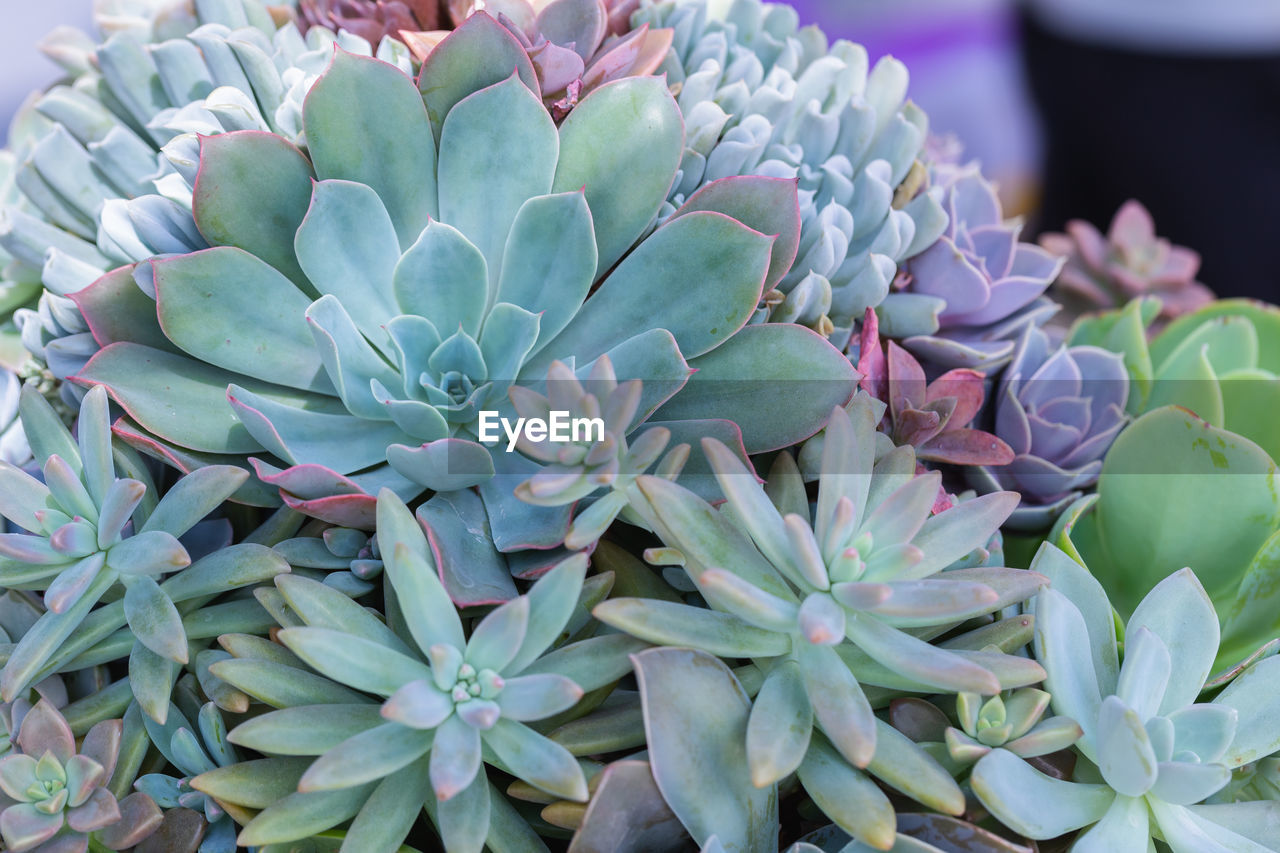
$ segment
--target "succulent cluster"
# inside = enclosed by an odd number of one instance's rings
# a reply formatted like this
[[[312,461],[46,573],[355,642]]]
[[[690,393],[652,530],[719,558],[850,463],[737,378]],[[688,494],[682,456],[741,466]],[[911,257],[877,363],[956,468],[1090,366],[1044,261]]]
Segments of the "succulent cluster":
[[[929,133],[900,63],[802,26],[791,6],[752,0],[110,0],[97,4],[95,36],[59,29],[43,46],[68,75],[21,110],[0,157],[0,844],[11,851],[175,853],[590,853],[1014,852],[1054,837],[1058,849],[1280,851],[1280,708],[1273,689],[1280,646],[1280,498],[1277,494],[1280,308],[1203,300],[1192,255],[1157,239],[1142,209],[1127,205],[1106,236],[1073,222],[1070,240],[1028,245],[978,168]],[[1052,328],[1054,281],[1107,310]]]
[[[1039,242],[1047,251],[1067,259],[1054,286],[1076,311],[1118,308],[1137,297],[1154,296],[1161,300],[1161,317],[1167,321],[1195,310],[1213,301],[1214,294],[1196,279],[1200,264],[1199,253],[1157,236],[1152,216],[1140,202],[1130,199],[1117,211],[1105,235],[1088,222],[1076,219],[1066,224],[1065,233],[1042,234]]]

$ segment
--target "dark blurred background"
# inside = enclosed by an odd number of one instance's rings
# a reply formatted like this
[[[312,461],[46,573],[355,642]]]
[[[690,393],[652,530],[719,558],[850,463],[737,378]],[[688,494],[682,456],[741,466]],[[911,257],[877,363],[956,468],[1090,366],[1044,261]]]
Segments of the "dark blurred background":
[[[911,69],[911,97],[928,112],[935,132],[954,133],[999,187],[1009,215],[1025,215],[1030,233],[1060,229],[1070,217],[1085,219],[1103,229],[1127,198],[1138,198],[1151,210],[1160,234],[1203,254],[1202,280],[1222,295],[1253,295],[1280,303],[1280,264],[1272,262],[1280,189],[1280,0],[791,0],[805,23],[819,23],[831,38],[846,38],[865,44],[872,59],[892,53]],[[43,4],[4,0],[7,26],[0,31],[0,121],[6,123],[26,93],[57,78],[57,69],[35,49],[38,38],[58,23],[87,27],[92,0],[57,0]]]

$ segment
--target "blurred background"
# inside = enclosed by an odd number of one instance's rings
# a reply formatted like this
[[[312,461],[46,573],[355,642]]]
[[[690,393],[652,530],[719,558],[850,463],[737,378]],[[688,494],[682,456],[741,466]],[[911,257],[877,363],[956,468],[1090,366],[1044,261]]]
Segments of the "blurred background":
[[[889,53],[904,61],[911,73],[911,97],[928,112],[934,132],[958,136],[967,159],[976,159],[999,185],[1007,214],[1026,216],[1029,235],[1061,229],[1071,217],[1085,219],[1104,229],[1125,199],[1138,198],[1151,210],[1160,234],[1203,255],[1202,280],[1222,295],[1253,295],[1280,303],[1280,265],[1272,261],[1276,217],[1280,212],[1280,17],[1280,0],[792,0],[804,23],[819,23],[831,39],[847,38],[866,45],[872,60]],[[4,1],[9,10],[0,38],[0,119],[5,125],[28,91],[56,80],[58,70],[35,48],[40,37],[58,23],[88,27],[92,0]]]

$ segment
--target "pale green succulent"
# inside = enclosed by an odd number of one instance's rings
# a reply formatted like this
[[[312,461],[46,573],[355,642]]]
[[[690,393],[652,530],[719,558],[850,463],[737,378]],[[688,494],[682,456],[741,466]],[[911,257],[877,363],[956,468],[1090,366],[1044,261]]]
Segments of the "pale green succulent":
[[[1280,849],[1273,827],[1280,816],[1280,801],[1202,804],[1229,784],[1233,770],[1280,750],[1280,731],[1275,727],[1280,697],[1274,690],[1280,659],[1268,657],[1244,670],[1212,702],[1197,702],[1217,654],[1219,627],[1212,605],[1192,571],[1184,569],[1156,585],[1135,610],[1125,629],[1123,657],[1119,653],[1111,609],[1101,588],[1082,566],[1046,543],[1033,563],[1053,584],[1036,597],[1035,654],[1048,673],[1045,681],[1055,712],[1078,721],[1083,730],[1074,782],[1049,778],[1007,750],[997,749],[982,758],[971,773],[971,787],[986,808],[1005,825],[1031,839],[1048,839],[1079,830],[1072,851],[1153,849],[1152,839],[1160,839],[1175,853],[1210,851],[1263,851]]]
[[[319,536],[302,536],[286,540],[274,546],[274,550],[286,559],[294,570],[316,569],[324,572],[321,581],[354,598],[372,591],[383,570],[383,564],[376,537],[355,529],[331,526],[324,529]]]
[[[936,194],[917,193],[923,169],[916,165],[927,135],[927,117],[906,99],[907,71],[901,63],[887,56],[870,69],[865,48],[843,40],[830,45],[817,27],[799,28],[799,12],[787,4],[743,0],[727,3],[644,0],[632,23],[675,29],[673,49],[664,67],[689,127],[680,172],[670,194],[675,207],[700,189],[730,175],[757,175],[799,181],[801,229],[796,260],[767,301],[764,315],[776,322],[801,322],[829,335],[835,328],[848,330],[887,295],[899,263],[935,242],[947,221]]]
[[[1042,718],[1051,698],[1045,691],[1029,687],[986,698],[964,691],[957,695],[956,708],[960,726],[946,728],[945,743],[950,758],[959,765],[972,764],[995,748],[1003,748],[1020,757],[1036,757],[1070,747],[1082,735],[1082,728],[1073,720],[1062,717]]]
[[[74,439],[41,396],[28,387],[23,393],[22,414],[44,482],[6,463],[0,463],[0,514],[29,533],[0,533],[0,582],[12,589],[42,590],[46,611],[15,644],[0,675],[0,693],[10,701],[31,684],[72,664],[82,666],[129,655],[132,688],[147,712],[162,719],[177,667],[188,662],[188,639],[182,618],[193,608],[220,592],[267,578],[288,567],[259,545],[242,545],[206,557],[186,572],[192,561],[180,539],[233,494],[248,479],[244,470],[223,466],[209,467],[179,480],[157,501],[155,485],[140,458],[113,444],[105,391],[86,394],[78,422],[78,439]],[[114,587],[123,587],[123,597],[93,612],[95,605]],[[127,625],[129,630],[116,638],[111,635]]]
[[[751,658],[764,674],[746,732],[751,778],[756,787],[769,786],[798,769],[807,791],[839,783],[844,794],[827,793],[826,808],[844,802],[830,817],[858,838],[882,838],[892,831],[892,812],[882,794],[876,819],[852,819],[850,801],[866,804],[871,789],[857,768],[868,767],[890,727],[877,721],[860,683],[909,691],[962,690],[989,694],[1038,682],[1044,673],[1034,661],[985,650],[948,649],[928,642],[966,621],[1026,600],[1046,581],[1037,573],[997,567],[943,570],[987,542],[1018,500],[1008,493],[975,498],[932,516],[939,475],[916,475],[913,448],[897,447],[875,460],[876,403],[861,394],[845,409],[834,410],[825,432],[816,514],[812,517],[801,474],[789,456],[780,456],[765,488],[735,454],[712,438],[702,443],[727,503],[721,512],[675,483],[645,475],[633,487],[633,508],[682,556],[685,570],[712,609],[648,599],[615,598],[594,608],[599,620],[653,643],[698,648],[726,658]],[[947,783],[930,791],[928,785],[908,786],[907,793],[946,812],[956,807]]]
[[[586,778],[573,755],[526,724],[570,710],[585,693],[615,681],[628,670],[626,654],[640,646],[605,635],[553,651],[577,605],[586,571],[586,556],[575,555],[547,573],[525,594],[492,610],[467,633],[435,571],[424,532],[407,508],[388,490],[379,497],[378,533],[389,591],[397,601],[392,629],[326,585],[294,576],[278,578],[277,586],[290,611],[275,663],[249,657],[215,663],[210,670],[228,682],[281,708],[238,726],[230,735],[231,742],[271,755],[320,756],[298,777],[297,792],[264,809],[240,834],[240,844],[269,844],[301,839],[354,817],[350,833],[361,845],[401,843],[425,802],[449,851],[479,851],[485,843],[517,843],[529,831],[489,817],[509,808],[493,793],[482,763],[490,764],[552,795],[582,802],[587,796]],[[327,797],[334,805],[322,814],[300,811],[304,802]],[[217,771],[194,781],[197,790],[216,791],[219,777]],[[282,669],[295,673],[276,684]],[[307,666],[327,677],[328,681],[306,672]],[[263,654],[261,647],[248,644],[252,654]],[[296,663],[282,668],[280,655]]]

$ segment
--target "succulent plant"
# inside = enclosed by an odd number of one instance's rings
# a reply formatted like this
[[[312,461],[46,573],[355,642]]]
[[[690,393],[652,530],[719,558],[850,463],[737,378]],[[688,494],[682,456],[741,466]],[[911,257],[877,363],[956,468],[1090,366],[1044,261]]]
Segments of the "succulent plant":
[[[1076,747],[1089,765],[1078,764],[1074,782],[1049,778],[1006,750],[995,749],[980,760],[971,774],[971,787],[987,809],[1008,827],[1032,839],[1047,839],[1080,830],[1072,849],[1141,850],[1159,836],[1175,853],[1206,850],[1276,850],[1274,833],[1264,828],[1280,817],[1280,802],[1198,805],[1228,784],[1232,770],[1280,750],[1280,733],[1274,725],[1280,702],[1270,684],[1280,666],[1280,659],[1270,657],[1248,668],[1210,702],[1197,702],[1218,651],[1219,623],[1207,596],[1190,569],[1177,572],[1155,586],[1130,617],[1125,629],[1123,657],[1119,654],[1111,610],[1101,586],[1077,563],[1047,543],[1033,563],[1053,584],[1036,597],[1035,654],[1044,665],[1055,712],[1078,721],[1084,733]]]
[[[943,182],[932,191],[941,191],[948,222],[945,234],[906,264],[896,289],[878,309],[883,335],[903,339],[903,345],[926,364],[940,368],[968,367],[990,372],[1011,359],[1016,341],[1027,327],[1038,326],[1058,309],[1042,296],[1065,262],[1034,244],[1019,242],[1021,222],[1006,222],[994,187],[974,166],[934,172]]]
[[[603,636],[556,650],[553,660],[543,654],[556,645],[578,602],[586,569],[586,556],[577,554],[542,576],[527,593],[496,608],[475,624],[469,635],[435,572],[425,533],[405,506],[387,489],[378,498],[378,536],[402,631],[395,632],[333,589],[300,577],[282,578],[277,585],[297,621],[277,634],[300,673],[294,696],[305,693],[308,666],[332,680],[339,704],[297,703],[255,718],[231,731],[231,742],[273,755],[319,755],[298,781],[299,798],[324,792],[348,805],[300,820],[288,797],[254,817],[240,834],[240,844],[267,844],[302,839],[354,816],[353,830],[365,844],[399,845],[424,802],[430,802],[433,817],[448,851],[480,850],[488,836],[496,846],[514,830],[506,821],[490,826],[491,790],[481,759],[552,795],[583,802],[587,796],[586,779],[570,752],[526,725],[570,709],[584,693],[617,680],[628,670],[626,653],[638,647]],[[253,694],[262,689],[263,666],[251,659],[222,661],[210,667],[217,675]]]
[[[1098,480],[1106,453],[1128,421],[1125,409],[1129,393],[1129,377],[1121,355],[1095,346],[1050,346],[1048,335],[1036,326],[1024,329],[1011,361],[1002,374],[997,389],[994,423],[996,434],[1009,444],[1016,456],[1006,465],[969,471],[971,481],[985,489],[1002,488],[1020,491],[1023,500],[1007,524],[1018,529],[1044,529],[1058,514]]]
[[[376,46],[385,38],[401,39],[401,31],[417,32],[438,30],[441,22],[441,0],[300,0],[297,7],[298,24],[304,33],[317,26],[336,32],[345,29]]]
[[[1082,220],[1072,220],[1065,226],[1065,233],[1046,233],[1039,238],[1040,245],[1053,254],[1067,259],[1054,286],[1076,311],[1117,308],[1138,296],[1157,296],[1161,301],[1160,318],[1168,320],[1199,309],[1213,300],[1213,292],[1195,279],[1201,262],[1198,253],[1157,236],[1152,216],[1140,202],[1129,199],[1116,213],[1105,236],[1091,224]]]
[[[72,298],[109,269],[154,255],[195,250],[207,245],[192,222],[185,167],[199,151],[196,136],[250,128],[295,134],[300,130],[301,100],[331,59],[335,41],[351,52],[374,53],[368,42],[314,27],[305,40],[292,24],[279,28],[258,0],[200,0],[189,22],[169,16],[146,26],[111,26],[112,12],[104,6],[97,18],[103,43],[75,31],[57,31],[43,49],[69,72],[75,82],[54,86],[19,112],[17,149],[23,158],[14,176],[18,197],[9,199],[0,244],[15,261],[6,267],[7,289],[45,286],[37,307],[15,313],[24,346],[60,380],[75,373],[99,347]],[[408,51],[396,42],[385,42],[378,55],[411,69]],[[72,403],[72,388],[63,395]]]
[[[246,472],[229,466],[212,466],[182,479],[157,501],[155,485],[141,460],[113,445],[105,391],[94,391],[84,397],[75,440],[40,395],[28,387],[23,393],[21,414],[43,474],[42,481],[6,463],[0,463],[3,492],[0,514],[26,532],[0,534],[0,580],[7,588],[41,590],[47,610],[15,644],[0,675],[0,695],[8,701],[127,624],[132,637],[127,646],[133,689],[149,713],[162,715],[177,666],[188,661],[188,640],[177,602],[191,601],[268,577],[286,567],[281,560],[262,559],[267,549],[248,545],[216,555],[180,581],[161,581],[166,574],[179,573],[191,564],[191,556],[179,540],[246,482]],[[123,598],[90,615],[92,608],[115,587],[123,587]]]
[[[147,794],[133,793],[118,802],[106,786],[116,766],[122,727],[120,719],[98,723],[86,735],[78,753],[73,733],[62,715],[49,702],[41,700],[24,716],[16,741],[19,750],[0,758],[0,834],[7,850],[17,853],[84,853],[91,837],[100,845],[113,850],[126,850],[151,833],[161,822],[160,810]]]
[[[195,197],[196,219],[220,247],[154,262],[127,324],[113,324],[89,303],[121,308],[107,291],[136,284],[129,277],[100,279],[79,301],[106,347],[75,378],[86,384],[106,384],[132,417],[123,433],[142,448],[188,464],[261,458],[256,470],[293,505],[338,524],[368,527],[375,492],[386,485],[406,497],[482,484],[520,461],[477,442],[479,411],[506,409],[507,388],[540,380],[552,360],[572,361],[583,374],[606,353],[621,378],[643,378],[651,394],[640,409],[660,420],[730,419],[741,424],[748,453],[790,444],[818,429],[827,408],[852,393],[853,368],[828,344],[797,325],[741,329],[754,310],[777,242],[723,214],[795,190],[761,178],[738,178],[704,208],[698,198],[614,264],[645,230],[660,204],[679,153],[679,111],[657,80],[623,80],[596,91],[558,131],[525,80],[515,76],[493,83],[474,72],[465,90],[448,93],[431,82],[456,70],[457,54],[471,39],[524,56],[510,36],[487,16],[476,14],[439,45],[422,72],[428,103],[405,75],[378,61],[340,53],[306,101],[308,158],[279,136],[243,131],[204,139]],[[741,381],[790,376],[830,380],[794,388],[784,422],[732,395],[699,395],[722,377]],[[174,419],[157,397],[155,381],[189,395],[208,417]],[[395,121],[351,123],[349,93],[354,85],[370,108],[395,116]],[[616,193],[614,156],[635,172],[633,192]],[[634,108],[653,112],[643,134],[616,122]],[[276,308],[247,324],[244,299]],[[619,134],[607,159],[595,155],[601,134]],[[372,164],[363,154],[370,145],[397,152]],[[509,486],[483,491],[486,502],[512,499]],[[490,166],[507,155],[516,167],[507,172]],[[269,204],[247,207],[246,192]],[[541,533],[554,536],[556,512]],[[266,361],[257,340],[272,340]],[[254,174],[252,189],[237,176]],[[665,299],[677,287],[685,299]],[[276,187],[262,194],[263,177]]]
[[[199,708],[196,724],[192,724],[176,706],[171,706],[165,724],[161,726],[148,718],[144,720],[151,740],[169,763],[181,776],[153,772],[140,776],[134,784],[135,788],[151,797],[160,807],[166,809],[185,808],[201,813],[206,824],[200,842],[199,853],[236,853],[236,831],[235,822],[214,799],[189,786],[190,779],[218,767],[230,766],[241,760],[235,749],[228,741],[227,727],[216,705],[210,702]]]
[[[366,594],[375,588],[374,583],[382,574],[383,564],[376,537],[355,529],[330,526],[324,529],[320,536],[302,536],[286,540],[274,546],[274,550],[286,559],[294,570],[312,569],[324,571],[322,582],[337,589],[354,598]]]
[[[607,355],[597,359],[583,385],[564,362],[554,362],[548,372],[547,396],[526,387],[512,387],[511,396],[516,413],[523,418],[541,418],[550,422],[552,411],[564,412],[570,423],[579,419],[601,419],[603,429],[595,434],[585,428],[580,438],[569,432],[568,441],[554,440],[551,434],[536,443],[521,433],[514,445],[527,456],[547,465],[516,488],[516,496],[530,505],[563,506],[591,497],[602,488],[609,490],[576,517],[565,538],[566,547],[582,548],[594,543],[628,505],[628,490],[656,461],[662,476],[675,480],[690,452],[687,444],[678,445],[664,456],[672,433],[669,427],[660,426],[642,431],[632,445],[627,436],[633,431],[643,392],[643,381],[635,379],[619,385]],[[729,433],[740,441],[740,434],[732,424],[725,424]]]
[[[927,641],[971,618],[1015,604],[1033,593],[1045,579],[1022,570],[995,568],[943,570],[985,542],[1014,505],[1014,494],[997,494],[971,500],[930,518],[938,483],[937,471],[915,477],[912,448],[897,448],[875,462],[875,403],[860,394],[847,411],[836,408],[825,431],[816,523],[811,523],[803,481],[794,463],[778,462],[765,490],[737,456],[712,438],[702,442],[730,511],[720,514],[699,497],[669,481],[644,475],[636,481],[634,507],[682,557],[685,569],[713,610],[654,600],[615,598],[597,606],[593,613],[603,622],[654,643],[698,648],[730,658],[753,658],[765,673],[746,733],[751,779],[758,788],[770,785],[800,768],[800,780],[825,809],[845,797],[864,803],[866,779],[858,770],[872,762],[886,726],[877,722],[860,683],[925,692],[947,689],[990,693],[1035,682],[1041,675],[1034,663],[999,653],[945,649]],[[842,808],[827,814],[843,828],[865,841],[892,833],[892,810],[874,796],[876,819],[852,821]],[[907,785],[906,793],[943,810],[953,810],[947,786],[931,790],[928,783]],[[814,786],[840,785],[841,794],[821,794]]]
[[[886,405],[886,415],[879,427],[898,445],[910,445],[915,448],[917,460],[960,465],[1005,465],[1014,460],[1013,450],[999,437],[969,426],[982,409],[985,396],[985,376],[977,371],[965,368],[950,370],[928,383],[923,368],[910,353],[890,340],[882,350],[878,332],[878,317],[873,309],[867,309],[860,332],[857,367],[862,376],[859,387]]]
[[[1066,717],[1041,718],[1049,705],[1051,696],[1043,690],[1028,687],[987,698],[978,694],[963,692],[957,695],[956,705],[959,727],[948,727],[945,732],[945,742],[950,758],[958,764],[972,764],[995,748],[1002,748],[1022,758],[1036,757],[1068,748],[1083,734],[1079,724]]]
[[[563,120],[582,98],[603,84],[633,76],[650,76],[664,60],[671,45],[671,29],[650,29],[646,23],[631,31],[629,20],[640,0],[452,0],[448,4],[453,23],[460,26],[467,17],[481,10],[496,17],[520,43],[532,61],[544,103],[558,123]],[[420,61],[424,61],[444,33],[406,34],[405,41]]]
[[[1095,496],[1086,497],[1068,509],[1059,520],[1049,539],[1087,562],[1122,616],[1131,612],[1160,578],[1182,567],[1192,568],[1215,604],[1223,629],[1218,670],[1253,654],[1280,634],[1280,612],[1271,580],[1280,562],[1280,498],[1275,491],[1276,463],[1261,448],[1241,436],[1214,427],[1181,407],[1167,406],[1143,414],[1121,434],[1104,461]]]
[[[900,262],[933,243],[945,227],[945,215],[934,195],[898,192],[920,171],[913,169],[927,135],[927,117],[906,99],[907,75],[904,65],[887,56],[870,69],[865,48],[842,40],[830,46],[817,28],[800,29],[798,11],[787,5],[748,0],[731,4],[668,1],[643,4],[632,22],[676,30],[672,56],[662,67],[674,89],[687,124],[685,150],[670,200],[672,210],[712,181],[733,175],[761,175],[798,180],[802,223],[796,259],[766,297],[764,316],[779,322],[801,322],[843,343],[863,312],[883,301]]]

